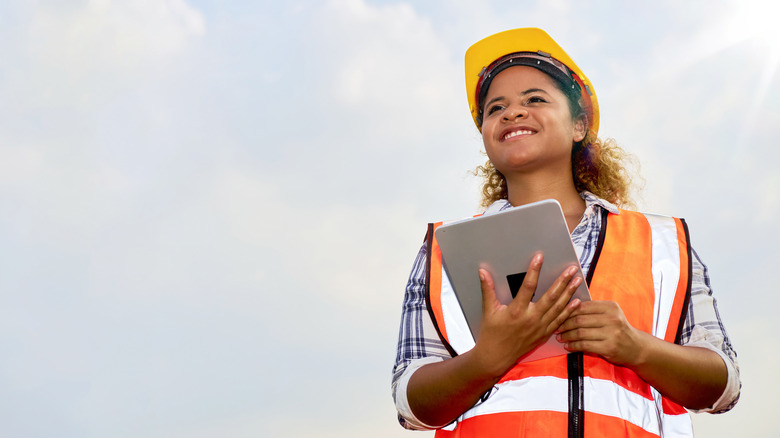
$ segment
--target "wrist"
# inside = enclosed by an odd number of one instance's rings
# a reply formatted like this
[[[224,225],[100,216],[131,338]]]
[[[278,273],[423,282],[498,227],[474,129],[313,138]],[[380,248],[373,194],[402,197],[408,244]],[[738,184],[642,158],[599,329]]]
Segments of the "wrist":
[[[473,349],[463,354],[468,356],[468,360],[470,364],[469,368],[475,377],[477,377],[481,380],[487,381],[494,384],[500,380],[503,376],[515,363],[504,363],[507,362],[498,359],[482,348],[477,344]]]
[[[658,339],[651,335],[635,328],[633,328],[635,335],[635,353],[627,365],[629,367],[633,369],[641,368],[641,367],[646,366],[653,356],[652,350],[654,342],[658,340]]]

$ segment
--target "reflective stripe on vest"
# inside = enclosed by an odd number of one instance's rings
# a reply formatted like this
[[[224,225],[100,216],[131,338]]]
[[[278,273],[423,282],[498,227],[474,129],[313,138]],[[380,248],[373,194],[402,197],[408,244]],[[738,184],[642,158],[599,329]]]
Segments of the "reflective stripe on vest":
[[[686,226],[683,220],[621,210],[619,215],[609,214],[602,223],[604,228],[591,268],[589,287],[592,299],[616,301],[632,326],[669,342],[678,342],[690,292],[690,251]],[[438,431],[436,436],[451,437],[489,436],[496,437],[547,436],[568,436],[568,373],[566,356],[558,356],[517,365],[508,371],[483,400],[469,410],[450,425]],[[687,412],[683,407],[664,398],[653,388],[628,368],[614,365],[600,358],[585,355],[582,385],[584,408],[584,436],[671,437],[692,437],[692,426]],[[429,254],[427,294],[429,312],[446,347],[455,355],[473,349],[474,341],[447,277],[443,272],[440,253],[433,232],[440,223],[429,226]]]

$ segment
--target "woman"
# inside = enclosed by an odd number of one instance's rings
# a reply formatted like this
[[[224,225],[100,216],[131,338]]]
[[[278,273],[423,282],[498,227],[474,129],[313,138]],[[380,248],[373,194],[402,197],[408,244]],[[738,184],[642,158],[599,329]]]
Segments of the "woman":
[[[721,323],[709,287],[708,273],[689,243],[685,221],[618,209],[615,204],[630,205],[621,149],[598,140],[598,104],[592,85],[568,55],[541,29],[517,29],[496,34],[475,44],[466,53],[467,91],[474,121],[481,132],[489,163],[479,169],[486,181],[483,190],[485,214],[553,197],[561,204],[593,301],[569,300],[582,279],[567,269],[536,303],[531,302],[544,255],[534,258],[518,295],[508,306],[497,302],[493,280],[485,270],[479,270],[483,302],[481,330],[471,349],[454,351],[447,329],[447,316],[440,305],[447,287],[428,281],[436,271],[445,282],[432,224],[407,284],[392,391],[402,426],[412,429],[438,429],[437,436],[693,436],[688,411],[725,412],[737,402],[740,386],[736,357]],[[571,354],[518,364],[518,360],[554,334]]]

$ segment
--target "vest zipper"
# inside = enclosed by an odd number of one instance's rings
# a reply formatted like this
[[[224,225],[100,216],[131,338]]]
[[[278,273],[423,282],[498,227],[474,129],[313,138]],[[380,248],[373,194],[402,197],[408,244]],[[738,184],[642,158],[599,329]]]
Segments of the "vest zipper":
[[[583,355],[580,351],[576,353],[571,353],[567,355],[568,380],[568,407],[569,411],[568,416],[569,420],[568,429],[568,438],[583,438],[584,434],[583,377]]]

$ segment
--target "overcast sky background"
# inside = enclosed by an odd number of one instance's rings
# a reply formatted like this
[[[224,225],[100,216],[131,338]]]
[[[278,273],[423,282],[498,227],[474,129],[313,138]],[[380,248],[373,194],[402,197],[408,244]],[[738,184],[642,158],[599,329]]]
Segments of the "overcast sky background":
[[[780,10],[774,2],[735,0],[626,2],[610,1],[273,1],[158,0],[12,1],[0,3],[0,377],[0,437],[403,437],[432,435],[405,431],[397,425],[389,390],[404,284],[429,221],[460,218],[478,212],[478,182],[468,171],[483,161],[481,141],[468,113],[462,69],[464,51],[476,40],[505,29],[530,26],[546,28],[594,82],[601,108],[601,135],[615,138],[639,159],[645,184],[641,209],[687,218],[695,248],[709,267],[720,310],[738,353],[744,382],[741,402],[730,414],[694,416],[699,437],[774,437],[780,356],[775,326],[780,305],[776,227],[780,206],[778,127],[780,123],[780,33],[774,29]]]

